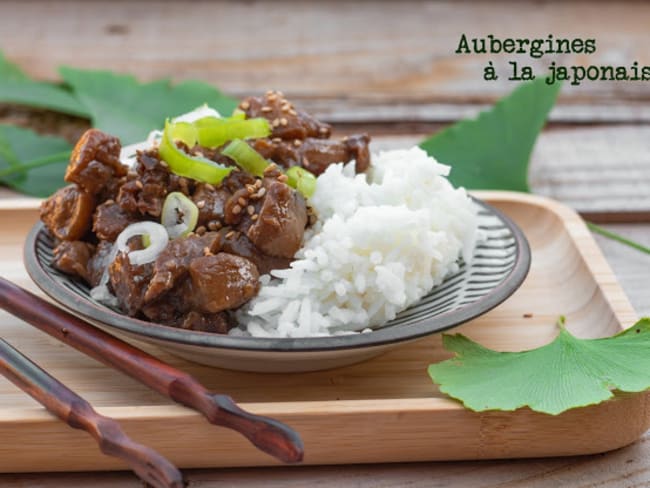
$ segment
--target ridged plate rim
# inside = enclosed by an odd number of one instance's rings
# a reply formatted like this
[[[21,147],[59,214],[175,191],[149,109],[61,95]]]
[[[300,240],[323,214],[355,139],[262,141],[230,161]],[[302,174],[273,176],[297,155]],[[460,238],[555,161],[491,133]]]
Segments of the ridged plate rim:
[[[447,330],[469,321],[489,311],[504,301],[520,287],[529,271],[531,259],[530,247],[523,233],[511,219],[492,206],[478,199],[473,198],[478,205],[499,219],[514,237],[515,253],[513,266],[500,283],[476,301],[447,312],[409,323],[392,326],[387,325],[367,333],[322,337],[294,338],[266,338],[234,336],[185,330],[132,318],[95,303],[77,294],[61,284],[45,267],[37,255],[36,247],[39,236],[47,231],[41,221],[34,225],[26,239],[24,247],[24,261],[27,272],[41,290],[65,308],[80,316],[135,336],[145,341],[149,338],[165,342],[219,349],[292,353],[290,352],[327,351],[372,347],[408,341]]]

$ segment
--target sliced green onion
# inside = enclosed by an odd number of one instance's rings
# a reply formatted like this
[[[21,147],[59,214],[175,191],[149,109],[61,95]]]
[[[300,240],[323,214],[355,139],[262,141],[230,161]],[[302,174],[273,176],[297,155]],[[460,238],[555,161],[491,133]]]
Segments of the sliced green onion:
[[[166,229],[170,239],[174,239],[178,237],[183,237],[187,235],[195,229],[198,221],[199,210],[195,203],[181,192],[173,192],[168,194],[163,205],[161,216],[161,223]]]
[[[202,146],[211,148],[218,147],[231,140],[238,139],[260,138],[270,136],[271,130],[268,120],[264,118],[245,119],[238,115],[228,118],[205,117],[194,122],[194,126],[196,127],[198,143]]]
[[[142,265],[154,261],[167,245],[169,240],[169,236],[165,228],[161,225],[154,222],[146,221],[129,224],[118,236],[115,243],[115,247],[118,252],[127,251],[130,264],[137,265]],[[129,251],[128,242],[130,238],[145,235],[149,236],[149,246],[141,250]]]
[[[149,234],[143,234],[141,237],[142,245],[144,249],[148,248],[151,244],[151,238]]]
[[[197,129],[192,123],[186,122],[176,122],[171,124],[170,128],[171,132],[171,136],[173,140],[178,140],[182,141],[185,145],[191,148],[197,143],[198,138],[197,133]]]
[[[246,119],[246,112],[238,108],[235,108],[232,113],[231,118],[234,119],[238,119],[242,120]]]
[[[170,169],[174,174],[213,184],[218,184],[231,172],[233,168],[223,166],[203,157],[189,155],[176,146],[175,140],[180,140],[190,147],[194,146],[195,142],[192,124],[182,122],[173,124],[166,120],[165,127],[159,148],[160,157],[168,164]]]
[[[270,163],[260,154],[252,148],[244,141],[236,138],[221,152],[235,161],[241,168],[258,177],[262,177],[266,168]],[[298,166],[293,166],[286,171],[286,176],[288,177],[287,184],[301,193],[306,198],[311,197],[315,191],[316,187],[316,177],[310,171]]]
[[[285,174],[288,177],[287,184],[297,190],[306,198],[312,197],[316,189],[316,176],[304,168],[297,166],[293,166],[288,169]]]
[[[222,152],[225,155],[232,159],[244,170],[258,177],[262,177],[266,168],[270,163],[260,154],[252,148],[244,141],[240,139],[235,139],[230,142]]]

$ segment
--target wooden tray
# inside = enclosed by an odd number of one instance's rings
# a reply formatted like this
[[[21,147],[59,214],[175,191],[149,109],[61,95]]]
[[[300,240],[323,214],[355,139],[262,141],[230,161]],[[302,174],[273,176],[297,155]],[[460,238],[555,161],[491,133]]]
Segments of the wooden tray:
[[[650,425],[649,394],[620,395],[600,405],[549,416],[530,411],[473,413],[438,392],[426,373],[427,364],[450,356],[441,347],[439,335],[403,346],[380,357],[358,365],[322,372],[301,374],[269,375],[226,371],[195,365],[148,347],[164,359],[192,373],[211,389],[230,394],[249,410],[281,419],[296,428],[305,440],[306,464],[363,463],[572,455],[602,452],[634,442]],[[539,346],[551,341],[557,332],[554,323],[560,314],[566,315],[569,330],[581,337],[605,337],[635,323],[635,313],[583,222],[573,211],[553,201],[534,196],[496,192],[476,192],[502,210],[519,224],[531,243],[533,259],[530,274],[521,289],[501,306],[457,330],[487,346],[502,350],[516,350]],[[272,458],[254,449],[236,433],[209,425],[196,412],[174,405],[130,379],[70,349],[1,311],[0,334],[90,401],[103,413],[119,419],[132,438],[156,448],[181,467],[255,466],[276,464]],[[0,377],[0,472],[125,469],[118,460],[101,455],[88,435],[63,425],[5,379]],[[22,241],[38,215],[32,202],[0,202],[0,274],[35,291],[21,264]]]

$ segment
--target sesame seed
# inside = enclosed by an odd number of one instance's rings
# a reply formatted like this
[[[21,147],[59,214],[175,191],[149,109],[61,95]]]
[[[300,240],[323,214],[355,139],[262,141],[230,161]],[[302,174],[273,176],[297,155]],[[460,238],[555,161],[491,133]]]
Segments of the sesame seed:
[[[298,139],[295,139],[293,142],[294,146],[298,147],[302,145],[302,141]]]
[[[217,226],[215,221],[210,221],[207,225],[207,226],[210,231],[214,231],[217,230]]]
[[[247,184],[246,187],[247,192],[250,194],[254,193],[255,191],[255,187],[252,185],[251,184]]]
[[[274,127],[278,127],[280,124],[280,120],[277,118],[272,121],[272,126]]]
[[[204,200],[201,200],[196,203],[197,208],[202,209],[205,207],[206,203]]]
[[[278,137],[276,137],[272,139],[273,144],[274,143],[278,143],[278,144],[282,142],[282,139]]]
[[[258,178],[255,182],[254,186],[259,189],[262,185],[262,181],[259,179]]]
[[[109,199],[104,202],[105,205],[112,205],[116,202],[112,199]]]
[[[266,192],[266,188],[260,188],[256,195],[259,198],[263,197]]]
[[[239,197],[237,201],[242,207],[246,206],[247,202],[245,198],[241,197]]]
[[[256,221],[258,218],[259,217],[258,214],[254,214],[251,216],[251,220]]]
[[[141,180],[136,180],[135,184],[138,189],[143,189],[143,185],[144,186]]]
[[[211,184],[210,183],[206,183],[205,185],[205,189],[209,191],[215,191],[215,187]]]
[[[161,160],[162,161],[159,161],[160,166],[161,166],[166,169],[170,168],[169,167],[169,166],[166,162]]]
[[[271,90],[267,90],[266,94],[265,94],[267,97],[273,94],[273,91]]]
[[[240,108],[244,110],[248,110],[250,108],[250,104],[249,101],[244,101],[240,104]]]
[[[288,104],[286,104],[281,107],[282,112],[288,113],[291,108],[290,107]]]
[[[266,113],[271,112],[273,109],[269,106],[264,106],[261,108],[261,112]]]
[[[280,119],[280,124],[283,126],[287,126],[288,124],[288,120],[284,117]]]
[[[284,97],[284,96],[283,92],[278,90],[279,91],[274,92],[280,97]]]
[[[127,174],[127,178],[129,179],[133,179],[137,178],[138,175],[137,172],[133,171],[134,170],[129,170]]]
[[[276,179],[281,182],[286,183],[286,182],[288,179],[287,175],[283,174],[280,174]]]
[[[241,213],[242,209],[242,207],[238,204],[237,204],[233,206],[232,210],[232,214],[237,215]]]
[[[233,230],[230,231],[225,235],[226,239],[230,239],[234,237],[235,233],[235,231],[231,231]]]
[[[322,134],[326,134],[328,133],[328,129],[325,127],[320,127],[319,132]]]
[[[209,248],[209,247],[205,246],[203,250],[203,254],[206,256],[208,256],[212,254]]]
[[[205,234],[206,230],[205,226],[201,226],[197,228],[195,232],[200,236],[204,234]]]
[[[278,99],[277,94],[273,93],[272,93],[266,97],[269,102],[274,102]]]
[[[292,108],[289,112],[290,115],[297,116],[297,112],[293,109]]]
[[[249,215],[253,215],[255,213],[255,209],[253,205],[248,205],[247,207],[247,211]]]

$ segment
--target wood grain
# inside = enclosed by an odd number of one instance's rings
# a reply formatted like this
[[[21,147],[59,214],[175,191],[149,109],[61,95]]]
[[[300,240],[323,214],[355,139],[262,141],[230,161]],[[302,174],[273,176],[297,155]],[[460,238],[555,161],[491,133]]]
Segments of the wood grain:
[[[259,375],[206,368],[157,352],[165,359],[187,371],[213,390],[227,391],[247,409],[288,423],[301,433],[305,444],[307,464],[374,462],[560,455],[601,451],[628,444],[641,435],[650,423],[646,403],[650,395],[624,395],[598,406],[573,411],[554,417],[521,410],[513,413],[493,412],[474,414],[436,392],[424,372],[428,363],[449,356],[441,348],[439,335],[409,343],[369,362],[335,370],[295,375],[265,375],[262,384]],[[553,324],[560,313],[566,315],[570,329],[580,337],[606,337],[635,321],[635,314],[583,223],[568,208],[539,197],[496,192],[482,194],[522,225],[534,251],[530,275],[513,297],[484,316],[462,326],[462,332],[488,346],[507,351],[533,347],[549,342],[557,332]],[[139,386],[23,326],[10,316],[1,314],[2,334],[89,400],[105,414],[119,419],[127,431],[183,467],[265,465],[272,460],[254,452],[228,431],[212,432],[198,414],[169,405],[164,398],[153,398]],[[31,402],[0,380],[0,430],[10,449],[0,447],[0,470],[114,469],[120,466],[107,458],[98,458],[83,441],[33,407]],[[0,212],[2,228],[12,229],[13,223],[34,221],[35,210]],[[19,261],[21,234],[5,237],[3,264]],[[46,438],[68,454],[67,461],[54,460],[49,450],[35,447]],[[22,283],[28,281],[21,266],[4,266],[9,279]],[[604,434],[590,430],[589,426],[611,423],[620,426]]]
[[[63,343],[112,368],[125,374],[174,401],[202,413],[210,423],[235,430],[247,438],[258,448],[286,463],[301,462],[303,455],[303,446],[299,436],[291,428],[272,419],[254,415],[238,407],[229,395],[211,393],[192,376],[161,361],[154,356],[93,326],[6,279],[0,277],[0,308],[19,318]],[[96,414],[86,402],[80,411],[95,421]],[[86,400],[76,399],[68,403],[79,406]],[[41,395],[36,398],[42,403],[51,397]],[[53,383],[65,388],[53,379]],[[53,386],[52,391],[58,390]]]
[[[377,120],[389,113],[395,104],[399,120],[415,119],[440,120],[439,110],[449,112],[444,117],[458,118],[461,108],[449,104],[486,102],[510,91],[515,83],[507,80],[509,59],[532,65],[541,76],[552,59],[563,65],[631,65],[634,61],[650,66],[650,33],[647,28],[650,5],[633,1],[599,4],[597,8],[587,2],[434,2],[294,2],[192,2],[190,7],[183,2],[37,1],[13,1],[0,2],[0,47],[35,77],[57,79],[56,67],[62,64],[131,72],[146,80],[163,77],[178,79],[194,78],[209,81],[236,96],[277,88],[291,96],[303,99],[308,108],[324,107],[322,113],[341,120],[340,110],[360,117],[367,108],[365,119]],[[565,85],[562,96],[567,105],[553,116],[563,120],[649,120],[650,100],[645,82],[590,81],[578,86]],[[539,37],[596,38],[595,54],[561,54],[535,59],[525,54],[455,54],[462,33],[471,38],[486,36],[535,38]],[[483,68],[491,59],[502,75],[498,81],[482,81]],[[422,111],[416,107],[421,103],[429,104]]]
[[[343,131],[362,129],[379,134],[425,134],[445,123],[471,114],[513,88],[508,81],[482,82],[479,75],[489,56],[458,56],[451,54],[461,32],[476,36],[484,34],[594,36],[598,42],[598,54],[577,60],[582,63],[626,64],[635,59],[648,65],[648,4],[630,1],[594,4],[590,2],[331,2],[193,2],[191,9],[184,2],[69,2],[53,4],[39,0],[0,2],[0,47],[35,76],[55,79],[57,65],[64,63],[87,67],[119,69],[137,74],[143,79],[165,76],[208,79],[235,96],[276,87],[299,99],[303,106],[340,125]],[[611,186],[589,167],[589,151],[572,149],[574,142],[583,149],[593,143],[599,165],[635,161],[635,167],[625,167],[646,182],[645,126],[629,127],[650,121],[649,91],[644,84],[590,82],[577,87],[564,87],[559,105],[551,113],[552,122],[581,124],[580,130],[602,129],[602,139],[570,133],[575,127],[562,126],[555,140],[563,149],[545,148],[546,134],[539,140],[533,160],[534,186],[586,211],[645,219],[645,223],[616,225],[608,227],[649,245],[650,227],[644,195],[619,193],[619,187],[635,183],[621,172]],[[186,470],[191,487],[308,486],[405,487],[554,488],[558,486],[618,488],[649,486],[650,433],[638,442],[608,454],[548,459],[250,469]],[[650,273],[648,256],[595,236],[638,314],[650,315],[647,277]],[[42,352],[48,366],[87,389],[114,381],[115,375],[45,337],[18,335],[22,343]],[[0,485],[9,487],[140,487],[140,483],[129,473],[0,474]],[[120,385],[142,405],[162,405],[165,400],[121,376]],[[15,404],[17,418],[38,407],[18,392],[3,392],[0,398]],[[581,184],[592,181],[600,190],[576,205],[571,184],[564,184],[566,178]],[[336,384],[347,399],[354,395],[353,384],[358,377],[354,370],[336,376]],[[1,271],[31,285],[18,261],[4,264]],[[614,141],[627,130],[639,136],[630,152]],[[6,233],[0,231],[0,254],[16,247]],[[105,409],[118,406],[110,394],[94,393]],[[29,228],[30,222],[18,219],[16,231]],[[364,389],[359,395],[373,399],[373,389]],[[619,206],[640,205],[620,215]],[[563,55],[558,61],[569,65],[575,60]],[[505,56],[495,56],[494,61],[505,67]],[[211,378],[214,386],[229,381]],[[403,390],[414,387],[408,381]]]
[[[595,235],[598,244],[615,272],[616,276],[639,316],[650,316],[650,296],[648,282],[650,274],[650,256],[599,235]],[[650,247],[650,223],[639,223],[635,224],[625,224],[605,225],[607,229]]]
[[[40,403],[51,413],[67,424],[69,427],[86,431],[95,439],[101,452],[120,459],[134,471],[144,481],[157,488],[181,488],[185,486],[180,471],[167,460],[149,447],[137,443],[126,435],[118,422],[111,418],[98,414],[89,403],[27,358],[0,337],[0,372],[13,383]]]
[[[534,193],[558,200],[583,214],[597,215],[599,221],[607,222],[613,215],[619,221],[627,219],[650,222],[650,127],[629,125],[601,127],[577,127],[545,131],[540,134],[531,158],[529,173],[529,183]],[[424,139],[426,134],[397,136],[380,136],[373,139],[373,150],[385,150],[409,147]],[[452,165],[453,172],[453,162],[440,161]]]
[[[650,484],[650,431],[632,445],[613,452],[595,455],[527,460],[480,461],[329,466],[254,468],[236,468],[213,470],[184,470],[184,474],[191,486],[205,488],[251,488],[263,485],[269,488],[297,488],[309,485],[327,488],[338,488],[342,486],[354,486],[358,488],[429,488],[433,483],[440,488],[455,488],[461,486],[477,488],[555,488],[559,486],[618,488],[642,487]],[[100,473],[0,474],[0,485],[7,488],[86,488],[91,483],[94,488],[137,488],[142,486],[132,473],[123,472]],[[604,254],[639,315],[650,315],[650,303],[647,292],[647,277],[650,273],[650,259],[642,254],[596,236]],[[606,227],[639,240],[650,235],[650,224],[618,225]]]

